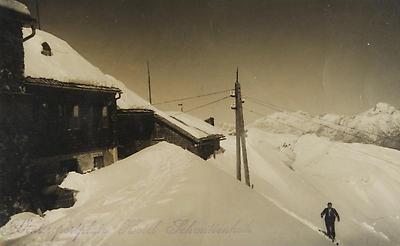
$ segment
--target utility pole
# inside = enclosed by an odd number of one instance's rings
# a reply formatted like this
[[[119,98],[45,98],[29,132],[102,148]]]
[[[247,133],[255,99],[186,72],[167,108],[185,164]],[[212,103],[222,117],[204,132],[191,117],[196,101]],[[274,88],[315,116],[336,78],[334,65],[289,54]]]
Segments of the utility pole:
[[[150,104],[152,104],[152,100],[151,87],[151,81],[150,72],[149,61],[147,61],[147,65],[148,81],[148,96]]]
[[[242,148],[243,162],[243,166],[245,178],[246,185],[251,186],[250,179],[248,164],[247,154],[246,141],[246,135],[244,127],[244,121],[242,103],[240,83],[238,77],[238,68],[236,72],[235,92],[234,97],[235,95],[235,106],[232,108],[235,109],[236,125],[236,151],[237,159],[236,163],[237,173],[237,179],[241,182],[241,153],[240,149]]]
[[[239,99],[238,95],[240,94],[240,85],[238,79],[238,70],[237,68],[236,75],[235,90],[233,95],[230,95],[236,98],[235,99],[235,103],[233,107],[231,108],[235,110],[235,126],[236,146],[236,176],[239,181],[241,181],[241,163],[240,140],[241,134],[240,119],[238,107],[239,103]]]
[[[35,2],[36,12],[38,27],[39,31],[41,28],[40,16],[39,7],[39,0],[36,0]]]

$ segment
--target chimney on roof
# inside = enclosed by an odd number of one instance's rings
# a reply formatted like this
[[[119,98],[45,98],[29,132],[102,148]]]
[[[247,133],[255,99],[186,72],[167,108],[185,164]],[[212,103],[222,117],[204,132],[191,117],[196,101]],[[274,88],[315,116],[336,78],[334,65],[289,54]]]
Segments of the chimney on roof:
[[[215,125],[215,121],[214,117],[210,117],[204,121],[213,126]]]
[[[42,49],[41,54],[45,55],[46,56],[52,56],[52,51],[50,45],[46,42],[44,42],[40,45],[42,45]]]

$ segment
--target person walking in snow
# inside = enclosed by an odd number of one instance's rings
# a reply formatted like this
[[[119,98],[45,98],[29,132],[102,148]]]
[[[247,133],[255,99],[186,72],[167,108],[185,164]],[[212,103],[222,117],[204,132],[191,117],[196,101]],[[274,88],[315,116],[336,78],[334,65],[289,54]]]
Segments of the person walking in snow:
[[[321,214],[321,218],[323,218],[325,215],[325,223],[327,232],[327,236],[332,239],[333,242],[335,239],[335,223],[336,217],[339,223],[340,221],[340,217],[338,213],[335,208],[332,207],[332,203],[330,201],[327,205],[327,208],[324,209]]]

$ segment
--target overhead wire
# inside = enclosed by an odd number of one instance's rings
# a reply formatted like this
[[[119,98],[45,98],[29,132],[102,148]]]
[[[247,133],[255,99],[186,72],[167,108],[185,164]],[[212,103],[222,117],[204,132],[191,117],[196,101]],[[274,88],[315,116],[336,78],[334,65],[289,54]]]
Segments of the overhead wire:
[[[203,104],[193,107],[187,110],[182,110],[184,111],[176,114],[174,114],[174,116],[189,112],[197,110],[219,102],[224,100],[228,98],[230,98],[230,96],[226,96],[221,98],[220,98],[216,100]]]
[[[189,100],[205,97],[211,96],[213,95],[217,95],[231,91],[231,89],[227,89],[227,90],[216,91],[204,94],[197,95],[193,96],[180,98],[163,101],[161,102],[153,103],[153,105],[159,105],[171,103],[175,102],[179,102]]]

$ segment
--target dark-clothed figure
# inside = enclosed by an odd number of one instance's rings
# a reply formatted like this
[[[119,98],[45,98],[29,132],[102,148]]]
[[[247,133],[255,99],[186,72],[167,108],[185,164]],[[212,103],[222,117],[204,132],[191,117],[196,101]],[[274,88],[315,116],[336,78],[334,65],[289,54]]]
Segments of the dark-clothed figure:
[[[329,202],[327,205],[327,208],[324,209],[321,214],[321,218],[323,218],[325,215],[325,223],[327,231],[327,235],[332,239],[332,242],[335,238],[335,223],[336,217],[339,223],[340,219],[340,218],[338,213],[335,208],[332,207],[332,203]]]

